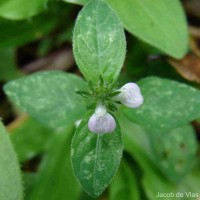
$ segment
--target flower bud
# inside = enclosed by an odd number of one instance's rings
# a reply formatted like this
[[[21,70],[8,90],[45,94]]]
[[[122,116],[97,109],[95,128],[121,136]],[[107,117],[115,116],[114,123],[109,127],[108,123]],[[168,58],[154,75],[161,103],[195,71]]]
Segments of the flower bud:
[[[99,134],[109,133],[114,131],[116,127],[116,123],[114,118],[111,114],[107,113],[107,111],[105,107],[100,105],[100,106],[97,107],[94,114],[91,116],[88,122],[88,127],[91,132]]]
[[[144,100],[139,87],[137,84],[133,83],[129,83],[125,84],[125,85],[121,87],[119,91],[122,92],[118,95],[117,96],[117,100],[118,100],[123,104],[128,107],[132,108],[136,108],[140,106],[140,104],[141,106]]]

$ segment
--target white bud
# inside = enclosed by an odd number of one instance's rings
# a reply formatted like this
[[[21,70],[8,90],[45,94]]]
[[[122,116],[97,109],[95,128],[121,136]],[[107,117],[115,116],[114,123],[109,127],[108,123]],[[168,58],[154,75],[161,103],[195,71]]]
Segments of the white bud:
[[[109,133],[114,131],[116,127],[116,123],[114,118],[111,114],[107,113],[107,111],[105,107],[101,105],[97,107],[94,114],[91,116],[88,122],[88,127],[91,132],[99,134]]]
[[[120,101],[120,102],[128,107],[132,108],[136,108],[140,106],[140,104],[141,106],[144,100],[139,87],[137,84],[133,83],[129,83],[125,84],[125,85],[121,87],[119,91],[122,92],[118,95],[117,95],[116,99]]]

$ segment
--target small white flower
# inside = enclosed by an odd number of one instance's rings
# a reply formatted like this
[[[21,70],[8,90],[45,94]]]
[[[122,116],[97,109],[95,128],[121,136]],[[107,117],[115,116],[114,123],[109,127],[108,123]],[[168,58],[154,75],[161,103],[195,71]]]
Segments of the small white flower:
[[[88,127],[91,132],[99,134],[109,133],[114,131],[116,127],[116,123],[114,118],[111,114],[107,113],[107,111],[105,107],[101,105],[100,105],[96,108],[95,112],[90,118],[88,122]]]
[[[136,108],[143,104],[143,102],[144,100],[139,87],[137,84],[133,83],[129,83],[125,84],[125,85],[121,87],[119,91],[122,92],[118,95],[117,95],[116,99],[120,101],[123,104],[128,107],[132,108]]]

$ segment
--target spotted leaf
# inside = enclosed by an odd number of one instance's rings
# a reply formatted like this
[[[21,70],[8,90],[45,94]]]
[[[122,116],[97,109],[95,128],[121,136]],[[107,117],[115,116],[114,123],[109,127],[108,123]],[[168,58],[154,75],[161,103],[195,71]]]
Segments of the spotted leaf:
[[[79,68],[85,77],[89,80],[93,82],[97,81],[101,75],[105,80],[113,81],[116,80],[122,67],[125,57],[126,47],[126,43],[123,28],[120,21],[118,17],[115,13],[105,2],[98,0],[93,0],[88,3],[82,10],[79,14],[76,21],[73,38],[73,46],[75,58]]]
[[[168,129],[172,129],[185,124],[200,117],[200,92],[196,89],[185,84],[170,80],[154,77],[150,77],[142,80],[138,82],[138,86],[139,85],[144,98],[144,102],[142,106],[137,109],[129,109],[124,108],[123,111],[128,118],[129,119],[134,122],[148,127],[155,128],[163,129],[167,130]]]
[[[54,127],[64,126],[81,118],[82,114],[84,113],[85,109],[83,98],[76,94],[76,91],[81,90],[85,90],[86,86],[84,81],[75,75],[69,74],[59,71],[51,71],[47,72],[41,72],[16,80],[10,82],[4,86],[4,90],[7,95],[15,104],[34,118],[41,122],[49,127],[56,128]]]
[[[104,191],[111,181],[117,170],[119,166],[121,159],[122,155],[123,147],[120,129],[117,122],[117,128],[112,133],[104,134],[95,134],[90,132],[87,125],[88,119],[85,119],[78,128],[74,136],[72,143],[71,156],[74,173],[76,177],[80,183],[87,193],[93,197],[97,197]]]

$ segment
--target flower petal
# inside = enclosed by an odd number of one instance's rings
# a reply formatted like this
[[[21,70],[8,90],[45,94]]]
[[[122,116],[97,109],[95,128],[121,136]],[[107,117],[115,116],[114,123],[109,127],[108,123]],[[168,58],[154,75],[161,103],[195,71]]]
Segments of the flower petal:
[[[119,101],[122,101],[120,102],[128,107],[132,108],[136,108],[143,104],[143,102],[144,100],[139,87],[137,84],[133,83],[128,83],[126,84],[120,88],[121,93],[117,97]]]
[[[88,122],[88,127],[91,132],[99,134],[110,133],[114,131],[116,127],[116,123],[114,117],[108,113],[107,113],[103,115],[99,115],[95,113],[90,117],[90,118]]]

